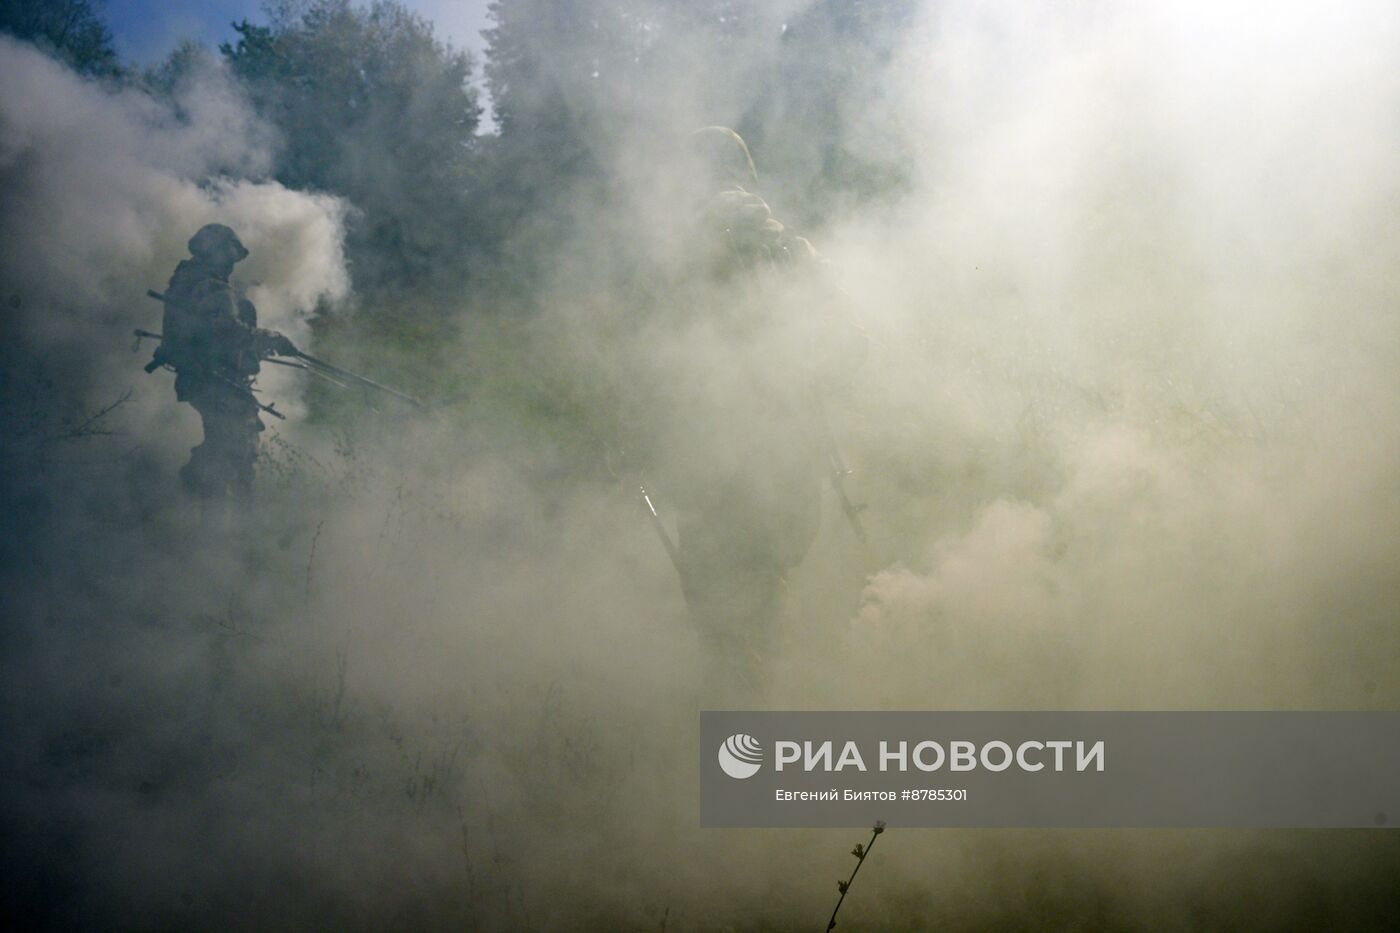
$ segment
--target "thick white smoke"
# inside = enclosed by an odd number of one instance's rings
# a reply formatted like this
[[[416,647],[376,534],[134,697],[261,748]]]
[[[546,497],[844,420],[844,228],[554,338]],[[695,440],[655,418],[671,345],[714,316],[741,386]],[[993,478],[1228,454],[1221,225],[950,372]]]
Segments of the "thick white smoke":
[[[29,46],[0,36],[0,186],[5,200],[0,217],[0,248],[7,258],[2,279],[9,317],[17,333],[33,335],[46,352],[67,347],[65,379],[77,374],[92,403],[117,392],[122,382],[168,391],[167,380],[145,379],[126,353],[131,327],[158,330],[161,308],[144,295],[147,288],[163,289],[191,234],[205,223],[218,221],[236,228],[253,254],[236,274],[260,309],[263,324],[303,337],[305,317],[321,302],[342,300],[350,286],[341,251],[344,205],[331,196],[289,191],[267,177],[275,140],[270,130],[258,122],[214,59],[203,61],[177,83],[170,105],[136,89],[114,89],[81,78]]]
[[[831,412],[871,542],[858,543],[828,495],[820,539],[792,578],[773,708],[1000,708],[1393,707],[1397,700],[1400,425],[1398,13],[1379,2],[1323,13],[1305,5],[1064,3],[1048,6],[929,3],[872,79],[879,101],[843,101],[846,150],[907,163],[909,191],[812,232],[872,337],[871,357]],[[471,396],[420,419],[388,406],[321,450],[278,450],[259,478],[266,508],[243,556],[197,562],[159,538],[179,523],[170,513],[101,529],[117,546],[36,593],[24,619],[37,645],[13,662],[25,757],[73,798],[55,806],[92,865],[79,891],[114,911],[141,906],[172,927],[245,909],[289,926],[611,929],[815,928],[827,915],[856,837],[843,832],[700,833],[694,809],[694,696],[704,688],[676,577],[640,512],[626,463],[590,440],[614,427],[681,436],[665,383],[629,384],[637,359],[725,371],[733,346],[701,325],[668,329],[671,295],[627,292],[628,243],[684,263],[684,205],[663,199],[669,123],[738,121],[782,42],[776,29],[735,49],[702,34],[648,64],[662,73],[592,105],[637,123],[595,146],[608,180],[577,205],[585,233],[551,258],[529,321],[482,315],[463,321]],[[200,222],[232,224],[254,252],[241,274],[268,325],[297,330],[300,312],[346,294],[339,203],[259,181],[271,143],[215,72],[181,92],[183,122],[141,95],[88,85],[28,49],[0,42],[4,279],[36,344],[78,346],[100,374],[90,396],[141,378],[123,334],[159,318],[143,289],[160,286]],[[863,872],[842,921],[861,928],[1235,928],[1368,918],[1395,845],[1375,837],[1220,833],[890,833]],[[799,210],[754,147],[762,185],[780,220]],[[163,384],[144,403],[166,413],[175,405]],[[216,853],[191,870],[190,851]]]
[[[1400,196],[1396,11],[1382,4],[1325,17],[1303,4],[1272,7],[1267,17],[1231,4],[1148,9],[1114,3],[1041,9],[995,4],[931,9],[897,67],[906,115],[925,143],[920,187],[890,224],[856,217],[842,246],[852,287],[867,297],[883,358],[865,383],[860,430],[879,511],[898,523],[901,507],[932,518],[915,567],[884,570],[873,577],[852,633],[859,653],[888,657],[920,644],[936,674],[888,667],[887,701],[905,705],[1348,706],[1394,703],[1393,581],[1376,569],[1396,559],[1397,366],[1395,205]],[[1343,619],[1321,608],[1342,592],[1350,609]]]

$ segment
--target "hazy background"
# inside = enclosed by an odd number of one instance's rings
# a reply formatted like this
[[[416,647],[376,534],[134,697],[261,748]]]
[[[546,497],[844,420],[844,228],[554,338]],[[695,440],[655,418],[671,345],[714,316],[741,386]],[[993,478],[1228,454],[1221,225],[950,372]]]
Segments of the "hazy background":
[[[793,579],[770,708],[1394,709],[1400,700],[1400,160],[1400,12],[1376,2],[1323,13],[1310,4],[902,3],[501,0],[482,56],[462,55],[405,7],[312,3],[255,14],[222,51],[186,43],[155,64],[123,64],[97,15],[80,48],[28,3],[6,8],[0,47],[0,247],[3,572],[1,851],[5,911],[30,928],[820,929],[860,832],[699,831],[694,792],[699,659],[674,574],[631,493],[648,464],[629,452],[677,432],[675,383],[729,366],[737,347],[701,325],[707,296],[679,307],[664,283],[691,248],[674,168],[677,140],[695,126],[725,122],[745,133],[776,216],[813,238],[871,339],[871,357],[831,410],[871,541],[857,542],[828,494],[822,535]],[[1302,929],[1375,927],[1395,919],[1400,844],[1390,832],[1097,831],[888,831],[841,911],[851,929]],[[173,472],[199,437],[198,420],[130,348],[130,329],[158,325],[154,301],[195,229],[213,219],[235,226],[253,254],[236,275],[263,318],[311,351],[442,404],[425,413],[270,371],[259,384],[291,417],[263,434],[258,511],[225,540],[201,538]],[[802,318],[803,294],[766,296],[784,319]]]

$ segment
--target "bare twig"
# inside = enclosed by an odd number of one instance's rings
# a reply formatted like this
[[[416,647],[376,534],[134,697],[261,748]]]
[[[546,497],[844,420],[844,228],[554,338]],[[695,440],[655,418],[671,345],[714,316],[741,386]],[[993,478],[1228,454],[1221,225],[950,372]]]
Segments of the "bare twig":
[[[115,432],[98,427],[99,422],[116,409],[130,401],[134,390],[128,389],[123,395],[90,416],[79,425],[72,427],[66,427],[62,432],[43,438],[43,443],[50,443],[87,437],[102,436],[112,436]]]
[[[323,519],[317,525],[311,542],[305,571],[304,588],[304,607],[309,605],[313,566],[316,550],[324,523]]]
[[[883,833],[886,823],[877,820],[872,829],[872,837],[868,844],[862,847],[858,842],[851,852],[857,859],[856,865],[848,879],[837,882],[840,894],[825,930],[830,931],[836,927],[836,917],[853,881],[861,866],[872,849],[878,836]]]

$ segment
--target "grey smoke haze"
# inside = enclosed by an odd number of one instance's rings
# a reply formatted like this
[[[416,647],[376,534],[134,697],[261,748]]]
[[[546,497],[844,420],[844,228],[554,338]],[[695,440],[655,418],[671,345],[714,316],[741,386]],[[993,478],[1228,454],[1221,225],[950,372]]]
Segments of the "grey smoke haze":
[[[265,928],[808,929],[823,922],[859,833],[698,831],[692,735],[699,663],[674,575],[622,482],[592,456],[595,434],[676,432],[668,390],[645,361],[661,359],[687,375],[724,370],[734,348],[636,283],[635,265],[682,263],[687,249],[672,164],[674,135],[694,125],[742,120],[797,4],[773,10],[772,40],[734,50],[703,29],[638,66],[647,83],[577,90],[575,105],[610,113],[605,183],[566,195],[585,222],[537,287],[538,315],[467,319],[459,357],[474,389],[468,403],[418,418],[389,407],[342,433],[296,418],[265,438],[264,505],[244,543],[198,549],[167,483],[192,437],[156,426],[179,416],[164,376],[144,377],[123,335],[158,318],[140,294],[163,283],[191,231],[216,217],[236,227],[254,253],[242,274],[267,321],[309,342],[304,315],[350,289],[340,250],[345,203],[261,181],[276,144],[215,72],[186,88],[183,123],[137,95],[105,92],[7,40],[0,40],[0,236],[7,329],[52,358],[62,393],[87,412],[132,384],[140,394],[123,436],[82,440],[105,467],[34,484],[5,560],[4,715],[13,768],[4,775],[5,835],[38,856],[3,855],[17,894],[50,905],[52,925],[189,928],[241,918]],[[813,236],[872,339],[872,354],[834,415],[872,541],[858,544],[828,498],[819,542],[795,575],[772,708],[1393,708],[1400,699],[1400,324],[1399,12],[1381,2],[1322,13],[1308,6],[1075,4],[928,4],[879,75],[879,102],[845,101],[846,145],[905,162],[913,185],[897,203],[846,211]],[[1361,927],[1394,912],[1394,834],[1187,832],[889,832],[861,875],[842,922],[860,929]],[[787,218],[789,182],[766,175],[759,148],[760,189]],[[775,329],[774,379],[797,353],[785,328]],[[577,412],[563,436],[538,407]],[[300,382],[265,383],[291,410]],[[804,296],[767,296],[790,317]]]
[[[135,91],[112,91],[80,78],[28,46],[0,36],[0,173],[5,207],[0,218],[0,247],[7,259],[0,283],[11,308],[12,339],[35,341],[10,351],[29,358],[10,374],[17,382],[41,365],[56,369],[57,391],[71,404],[94,409],[133,385],[139,390],[134,409],[168,421],[168,379],[133,380],[128,349],[132,327],[159,330],[160,308],[144,295],[147,288],[162,290],[192,231],[216,218],[237,226],[255,254],[237,273],[267,325],[304,337],[306,313],[320,301],[334,302],[348,295],[349,281],[341,252],[344,205],[330,196],[289,191],[266,178],[276,137],[257,122],[213,58],[184,77],[174,90],[174,111]]]

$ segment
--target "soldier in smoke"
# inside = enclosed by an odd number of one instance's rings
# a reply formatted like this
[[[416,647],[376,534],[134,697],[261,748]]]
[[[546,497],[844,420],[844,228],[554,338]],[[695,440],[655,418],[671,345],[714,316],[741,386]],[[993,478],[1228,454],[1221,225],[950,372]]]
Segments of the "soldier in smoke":
[[[680,338],[657,357],[667,409],[656,465],[660,489],[677,512],[679,538],[673,550],[690,615],[700,635],[707,659],[706,688],[722,695],[757,695],[766,687],[790,572],[803,561],[819,529],[830,436],[823,404],[862,363],[867,343],[810,242],[786,229],[756,192],[757,173],[745,142],[730,128],[708,127],[692,134],[684,196],[692,201],[683,252],[668,290]]]
[[[190,258],[179,262],[164,296],[163,337],[152,364],[167,364],[176,371],[176,399],[190,404],[201,416],[204,437],[180,472],[184,487],[205,502],[207,516],[251,497],[259,433],[264,429],[251,385],[263,359],[272,354],[294,355],[297,349],[285,335],[258,327],[253,303],[237,296],[229,280],[235,265],[249,254],[232,229],[220,223],[203,226],[189,241]]]

